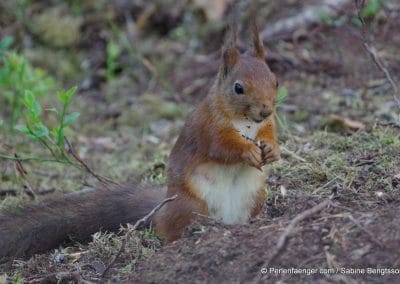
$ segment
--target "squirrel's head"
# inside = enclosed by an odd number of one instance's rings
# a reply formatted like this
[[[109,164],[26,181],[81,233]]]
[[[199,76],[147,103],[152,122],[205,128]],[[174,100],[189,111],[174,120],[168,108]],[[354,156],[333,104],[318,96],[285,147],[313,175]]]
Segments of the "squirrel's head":
[[[232,26],[230,38],[223,48],[221,63],[218,76],[217,86],[217,93],[221,96],[219,100],[223,105],[223,109],[233,118],[243,118],[252,120],[258,123],[272,115],[274,111],[274,107],[277,85],[277,80],[274,74],[270,70],[265,61],[265,50],[262,42],[260,39],[258,29],[255,23],[252,23],[252,29],[253,47],[252,52],[241,54],[236,46],[236,31]]]

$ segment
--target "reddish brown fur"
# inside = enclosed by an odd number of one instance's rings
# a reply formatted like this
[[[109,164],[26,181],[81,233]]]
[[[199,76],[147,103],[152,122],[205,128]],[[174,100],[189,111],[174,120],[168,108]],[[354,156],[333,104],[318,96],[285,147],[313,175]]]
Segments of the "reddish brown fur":
[[[260,189],[258,192],[257,198],[254,205],[251,215],[251,217],[254,217],[258,215],[262,209],[265,201],[266,195],[265,189],[264,188],[260,188]]]

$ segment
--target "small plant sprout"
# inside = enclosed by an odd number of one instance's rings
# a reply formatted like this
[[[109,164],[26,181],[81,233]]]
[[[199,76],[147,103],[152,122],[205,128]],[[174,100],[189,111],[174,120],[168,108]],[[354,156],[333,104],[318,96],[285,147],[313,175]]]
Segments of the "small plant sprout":
[[[288,91],[286,87],[284,86],[282,86],[278,88],[276,97],[275,106],[276,109],[281,108],[285,100],[288,95]],[[282,117],[275,112],[275,116],[280,126],[286,129],[286,123]]]
[[[283,103],[288,95],[288,91],[286,87],[285,86],[281,86],[280,88],[279,86],[277,93],[276,101],[275,105],[277,109],[283,105]]]
[[[60,113],[56,108],[48,109],[59,116],[59,123],[50,130],[44,123],[41,118],[42,108],[35,96],[31,91],[26,91],[22,101],[26,108],[25,123],[15,126],[15,129],[27,135],[44,146],[51,154],[55,161],[70,164],[78,167],[78,164],[71,160],[68,156],[68,154],[65,150],[64,145],[65,138],[64,129],[77,120],[80,114],[76,112],[66,114],[72,97],[76,92],[77,88],[74,87],[66,91],[61,91],[57,92],[57,96],[62,105],[62,109]]]
[[[81,114],[77,112],[73,112],[69,114],[67,114],[67,110],[70,103],[72,97],[76,92],[77,88],[73,87],[65,92],[59,91],[61,92],[57,92],[57,96],[62,104],[63,105],[62,110],[60,117],[59,127],[53,128],[51,132],[53,136],[56,140],[56,144],[61,147],[63,142],[64,142],[64,128],[68,126],[72,123],[77,120],[80,115]]]
[[[50,157],[40,157],[12,156],[0,153],[0,159],[5,159],[17,161],[26,161],[31,160],[41,162],[56,162],[70,165],[78,169],[84,169],[104,184],[115,183],[111,180],[96,173],[75,153],[71,145],[65,136],[65,129],[78,119],[80,115],[78,112],[68,113],[68,108],[73,96],[77,90],[76,86],[64,91],[57,92],[57,96],[62,106],[60,111],[55,108],[46,109],[58,116],[57,125],[50,127],[45,124],[41,117],[42,112],[42,108],[33,91],[26,90],[21,101],[25,108],[24,124],[17,124],[14,129],[25,134],[40,144],[50,153]]]
[[[118,65],[117,60],[120,53],[120,48],[115,42],[111,41],[107,43],[107,71],[106,69],[107,80],[111,80],[115,78],[115,73]]]
[[[22,115],[23,102],[26,90],[30,90],[35,97],[39,97],[50,93],[55,84],[52,78],[47,75],[43,70],[34,67],[27,61],[25,57],[14,52],[8,52],[7,49],[11,44],[11,38],[5,38],[0,43],[0,103],[4,105],[6,109],[9,109],[10,115],[10,129],[13,129],[18,120]]]

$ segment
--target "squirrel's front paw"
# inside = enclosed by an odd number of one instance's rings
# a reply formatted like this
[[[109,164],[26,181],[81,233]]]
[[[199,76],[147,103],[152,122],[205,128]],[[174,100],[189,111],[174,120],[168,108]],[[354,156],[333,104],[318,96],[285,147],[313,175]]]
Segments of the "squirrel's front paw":
[[[249,165],[258,169],[261,170],[262,166],[264,165],[263,161],[262,152],[261,148],[255,145],[251,145],[253,146],[249,149],[251,150],[245,151],[242,155],[242,157],[245,163],[249,164]]]
[[[262,160],[263,164],[267,164],[280,160],[280,150],[278,145],[275,145],[273,146],[269,144],[265,144],[263,141],[263,143],[260,148],[261,148],[262,152]]]

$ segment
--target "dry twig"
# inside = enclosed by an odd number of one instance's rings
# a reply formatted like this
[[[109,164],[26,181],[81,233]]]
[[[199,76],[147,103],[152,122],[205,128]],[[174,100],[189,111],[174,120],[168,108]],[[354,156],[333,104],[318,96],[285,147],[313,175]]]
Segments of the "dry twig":
[[[133,232],[141,225],[147,222],[149,218],[150,218],[160,209],[167,203],[177,198],[177,194],[173,196],[165,199],[154,208],[153,207],[152,211],[142,218],[138,220],[130,230],[126,233],[124,238],[118,251],[106,267],[101,276],[102,277],[104,277],[115,263],[118,258],[125,249],[126,245],[130,238]]]
[[[17,196],[17,193],[18,191],[14,189],[0,189],[0,195],[1,197],[9,195],[13,196]]]
[[[260,35],[263,41],[268,42],[276,39],[288,34],[289,34],[291,38],[293,33],[300,28],[307,28],[310,24],[322,21],[321,20],[321,13],[327,16],[334,17],[339,13],[341,7],[343,7],[351,2],[348,0],[325,0],[315,5],[308,5],[301,11],[297,14],[291,17],[279,20],[272,24],[267,25]]]
[[[269,267],[276,259],[285,249],[291,234],[296,226],[302,221],[312,216],[325,208],[329,205],[331,204],[331,200],[329,199],[324,200],[324,201],[309,209],[304,211],[298,215],[293,219],[292,220],[281,235],[279,239],[276,247],[273,253],[267,262],[264,263],[263,267]]]
[[[24,184],[24,188],[26,193],[27,194],[33,199],[37,198],[36,197],[36,193],[35,192],[29,183],[26,177],[28,173],[23,166],[21,162],[22,161],[16,160],[15,159],[14,164],[16,172],[18,172]],[[17,159],[20,157],[15,153],[14,156]]]
[[[348,217],[350,221],[351,221],[362,231],[368,236],[371,242],[375,243],[378,247],[383,248],[387,247],[384,244],[384,243],[378,241],[376,237],[368,230],[361,225],[352,215],[349,215]]]
[[[85,168],[87,172],[88,172],[105,185],[110,184],[117,185],[121,185],[107,177],[102,176],[93,171],[79,156],[74,150],[70,142],[65,137],[65,141],[68,147],[68,151],[71,155],[79,164]]]
[[[281,145],[280,148],[282,152],[283,153],[288,155],[297,160],[301,162],[306,162],[306,160],[298,155],[294,152],[285,147],[286,146]]]
[[[378,56],[374,47],[368,41],[366,37],[365,22],[363,17],[361,13],[362,9],[364,6],[366,0],[354,0],[357,11],[357,16],[360,21],[362,25],[361,32],[362,33],[361,38],[364,47],[367,52],[373,61],[376,65],[382,72],[385,76],[387,80],[390,84],[393,90],[393,98],[396,103],[399,110],[398,116],[396,124],[400,127],[400,103],[399,90],[395,82],[388,69],[384,65],[382,61]]]
[[[0,196],[6,196],[8,195],[13,196],[17,196],[19,191],[16,189],[0,189]],[[45,195],[51,193],[53,193],[55,190],[55,188],[51,188],[49,189],[44,189],[36,192],[37,195]],[[32,193],[27,190],[26,189],[25,193],[32,197]]]

